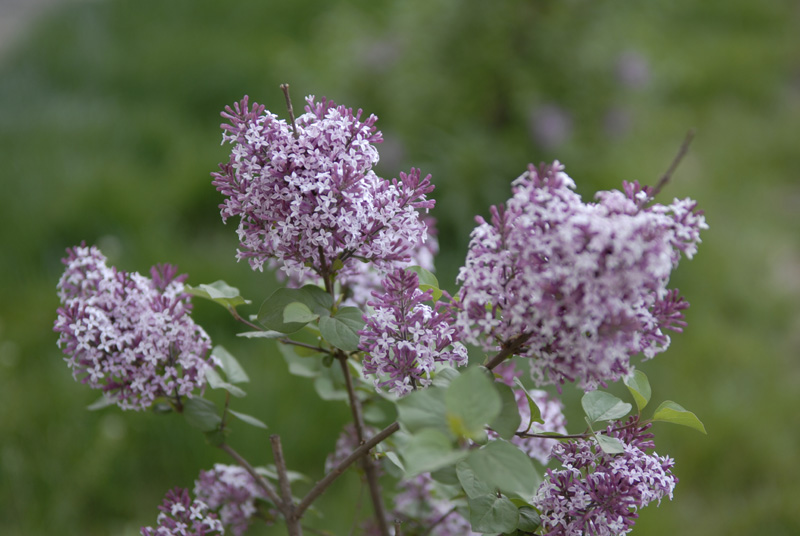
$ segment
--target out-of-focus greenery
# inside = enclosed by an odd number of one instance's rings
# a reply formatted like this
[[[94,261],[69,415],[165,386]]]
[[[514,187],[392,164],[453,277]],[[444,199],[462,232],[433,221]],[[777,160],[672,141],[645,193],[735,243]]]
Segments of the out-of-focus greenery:
[[[442,249],[438,279],[452,290],[474,217],[509,196],[509,183],[531,162],[561,160],[587,199],[598,189],[618,187],[623,179],[653,184],[667,168],[689,127],[698,134],[662,198],[692,196],[705,209],[710,226],[695,260],[683,263],[672,281],[691,302],[686,332],[675,336],[668,352],[641,366],[653,382],[654,400],[670,398],[699,414],[709,434],[656,424],[658,452],[677,459],[675,500],[643,511],[634,535],[800,534],[800,201],[800,11],[796,2],[658,0],[615,2],[604,0],[413,0],[329,2],[308,1],[112,0],[64,4],[45,17],[0,64],[1,253],[0,348],[0,535],[136,535],[140,526],[155,523],[158,505],[169,486],[190,487],[199,470],[228,460],[178,417],[117,410],[85,411],[97,394],[73,381],[54,343],[55,291],[64,249],[83,240],[98,244],[119,268],[144,272],[155,262],[177,263],[195,285],[224,278],[257,303],[274,288],[274,279],[235,262],[235,223],[221,225],[209,174],[227,154],[219,144],[219,110],[247,94],[283,116],[282,82],[291,83],[296,109],[305,94],[324,95],[379,116],[385,136],[380,172],[389,178],[412,166],[433,174]],[[339,402],[321,402],[307,381],[289,375],[273,345],[231,337],[240,328],[214,304],[197,302],[194,315],[216,340],[238,355],[254,381],[238,409],[258,416],[282,436],[289,465],[317,479],[349,410]],[[308,524],[335,534],[350,533],[359,478],[351,473],[324,495]],[[256,463],[271,463],[266,431],[237,426],[230,442]],[[282,534],[284,529],[258,529],[252,534]]]

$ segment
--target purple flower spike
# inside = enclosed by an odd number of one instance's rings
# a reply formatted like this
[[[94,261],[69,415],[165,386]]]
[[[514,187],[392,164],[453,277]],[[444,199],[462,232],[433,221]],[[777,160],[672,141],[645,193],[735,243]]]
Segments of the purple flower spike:
[[[559,460],[565,468],[555,471],[549,470],[532,503],[541,513],[544,536],[568,536],[579,535],[614,536],[626,534],[632,530],[639,510],[653,501],[660,502],[665,496],[671,500],[677,479],[671,472],[674,462],[671,458],[646,453],[645,449],[653,449],[652,434],[646,433],[651,424],[639,427],[634,416],[623,426],[619,422],[608,427],[607,432],[610,437],[617,437],[624,445],[624,452],[614,456],[604,453],[593,439],[571,441],[553,448],[553,457]]]
[[[423,178],[418,170],[400,174],[400,178],[388,181],[376,175],[371,169],[378,161],[377,143],[382,141],[381,133],[373,126],[378,118],[372,115],[362,121],[362,114],[324,99],[319,103],[309,96],[306,112],[297,119],[294,127],[256,104],[250,106],[247,97],[221,114],[231,123],[223,126],[223,141],[234,145],[229,162],[220,165],[220,172],[213,174],[213,183],[226,198],[220,207],[223,220],[238,216],[239,259],[247,259],[253,269],[262,270],[265,262],[273,257],[289,278],[306,279],[312,274],[327,276],[335,272],[340,279],[357,272],[362,261],[371,261],[385,272],[408,260],[415,245],[426,237],[426,226],[418,214],[433,207],[434,202],[426,197],[433,189],[429,176]]]
[[[364,373],[373,375],[376,388],[388,387],[389,391],[402,397],[418,386],[427,386],[437,363],[447,363],[453,366],[462,366],[467,364],[467,350],[460,342],[456,342],[450,310],[441,299],[432,307],[423,303],[431,299],[432,291],[421,292],[416,272],[399,269],[387,275],[382,283],[386,293],[372,293],[375,299],[367,303],[374,308],[373,314],[365,316],[366,328],[360,332],[361,340],[360,348],[366,353],[364,360]]]
[[[54,328],[59,334],[58,343],[75,378],[109,395],[123,409],[146,409],[156,398],[192,396],[193,390],[205,387],[205,371],[214,364],[208,354],[212,342],[204,330],[193,322],[189,315],[191,309],[190,296],[183,291],[185,275],[178,276],[176,268],[164,264],[152,268],[152,280],[137,273],[127,273],[106,265],[106,259],[96,247],[81,246],[68,250],[68,257],[63,260],[66,268],[58,284],[58,294],[61,302]]]
[[[214,513],[209,513],[207,504],[199,500],[191,500],[188,490],[179,488],[169,491],[159,509],[161,512],[158,517],[156,527],[142,527],[141,536],[207,536],[224,534],[224,529],[221,522]]]
[[[666,287],[672,270],[677,266],[682,253],[689,259],[696,252],[700,231],[708,227],[692,199],[676,200],[669,205],[652,204],[651,189],[625,182],[623,191],[598,192],[598,203],[585,204],[574,190],[574,183],[558,162],[551,165],[532,167],[512,184],[513,196],[504,206],[492,207],[490,223],[479,217],[477,226],[472,233],[467,260],[458,277],[462,284],[457,324],[464,339],[491,351],[515,341],[520,355],[533,358],[530,372],[538,385],[577,381],[587,391],[609,381],[616,381],[630,371],[630,357],[640,352],[648,359],[665,350],[671,342],[664,329],[680,330],[684,325],[682,311],[689,305]]]

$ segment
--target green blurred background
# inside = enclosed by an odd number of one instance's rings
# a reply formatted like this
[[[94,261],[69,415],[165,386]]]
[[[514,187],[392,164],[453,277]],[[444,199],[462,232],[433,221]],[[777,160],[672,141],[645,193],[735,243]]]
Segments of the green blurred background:
[[[110,0],[55,2],[4,47],[0,65],[0,237],[0,535],[135,535],[141,525],[153,524],[164,492],[171,486],[191,486],[198,470],[228,460],[177,417],[117,410],[85,411],[97,394],[73,381],[54,342],[55,288],[65,248],[83,241],[97,244],[121,269],[145,272],[155,262],[177,263],[195,285],[224,278],[258,303],[274,288],[274,279],[235,262],[235,223],[222,226],[209,174],[227,154],[220,144],[219,110],[247,94],[283,116],[282,82],[291,83],[296,109],[305,94],[323,95],[377,115],[386,139],[379,172],[389,178],[413,166],[433,174],[442,249],[437,268],[443,285],[452,290],[475,217],[509,196],[509,183],[531,162],[561,160],[587,200],[596,190],[618,187],[623,179],[653,184],[667,168],[689,128],[698,134],[661,200],[689,196],[698,200],[711,223],[695,260],[681,264],[673,282],[691,302],[686,333],[674,336],[670,350],[640,367],[652,378],[655,401],[670,397],[699,414],[709,434],[657,424],[658,451],[677,459],[675,500],[643,511],[634,535],[800,535],[800,120],[800,5],[797,1],[589,0],[415,0],[327,2],[308,1]],[[231,337],[240,328],[213,303],[196,303],[195,316],[216,340],[238,355],[254,381],[238,409],[258,416],[282,436],[289,465],[317,479],[348,412],[343,403],[321,402],[307,381],[291,376],[272,345]],[[350,473],[322,498],[310,525],[346,535],[352,526],[360,481]],[[230,441],[256,463],[270,463],[267,433],[241,425]],[[282,530],[258,528],[252,534],[282,534]]]

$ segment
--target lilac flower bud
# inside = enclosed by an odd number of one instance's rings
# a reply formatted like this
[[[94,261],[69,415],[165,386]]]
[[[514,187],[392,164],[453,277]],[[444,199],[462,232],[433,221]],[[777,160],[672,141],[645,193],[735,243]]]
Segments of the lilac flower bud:
[[[424,303],[432,298],[432,291],[421,292],[417,274],[401,268],[387,275],[383,282],[385,293],[373,292],[374,300],[367,303],[375,309],[371,315],[365,315],[366,326],[361,332],[360,349],[365,352],[363,369],[365,374],[373,375],[376,388],[388,387],[389,391],[402,397],[418,386],[428,386],[437,363],[446,363],[452,366],[463,366],[467,364],[467,349],[456,339],[449,309],[441,299],[432,307]]]
[[[383,139],[374,125],[377,119],[373,114],[362,121],[361,113],[324,99],[317,103],[312,96],[307,99],[306,113],[297,118],[295,125],[289,125],[257,104],[249,105],[246,98],[221,114],[231,123],[223,126],[223,142],[234,143],[229,162],[220,165],[221,171],[213,174],[215,187],[227,198],[221,206],[222,220],[237,216],[241,219],[237,232],[240,240],[239,259],[247,259],[253,269],[261,269],[267,260],[274,257],[289,276],[308,276],[309,269],[319,275],[337,274],[346,278],[363,261],[371,261],[386,271],[409,259],[410,250],[426,232],[425,224],[420,220],[418,211],[432,209],[434,202],[426,197],[433,189],[429,177],[422,178],[417,169],[390,181],[377,176],[371,168],[379,161],[376,145]]]
[[[220,535],[224,534],[224,529],[222,524],[215,514],[208,512],[208,506],[201,500],[191,500],[187,489],[176,488],[167,493],[161,506],[158,507],[161,512],[158,517],[156,528],[148,527],[142,527],[141,536],[210,536],[216,534]]]
[[[198,479],[195,483],[194,494],[206,503],[209,509],[217,512],[224,526],[228,527],[235,536],[241,536],[247,529],[251,523],[253,517],[257,512],[256,499],[267,500],[265,495],[252,476],[243,467],[220,464],[216,464],[211,471],[201,471]]]
[[[54,328],[59,334],[58,343],[75,378],[109,395],[123,409],[146,409],[157,398],[191,396],[194,390],[205,386],[205,371],[212,366],[212,358],[208,356],[211,341],[204,330],[193,322],[189,315],[191,308],[190,297],[183,290],[184,275],[178,276],[175,268],[166,264],[151,268],[151,280],[137,273],[127,273],[106,265],[106,259],[96,247],[82,246],[68,250],[68,257],[63,260],[66,268],[58,284],[58,294],[61,302]]]
[[[598,192],[596,204],[585,204],[574,190],[574,183],[558,162],[530,169],[512,184],[513,197],[504,205],[491,208],[491,222],[476,218],[479,224],[472,233],[467,260],[458,277],[462,284],[457,324],[464,339],[490,350],[517,341],[517,354],[532,358],[531,373],[538,385],[578,381],[585,390],[622,377],[630,371],[630,356],[642,352],[646,360],[665,350],[671,341],[662,330],[682,328],[685,302],[666,287],[672,270],[676,267],[682,253],[689,259],[696,253],[700,230],[708,228],[694,200],[676,200],[670,205],[651,204],[650,189],[625,183],[623,191]]]
[[[564,469],[548,471],[533,500],[533,505],[540,510],[544,536],[564,536],[581,534],[604,536],[615,536],[630,533],[640,510],[654,500],[659,503],[664,496],[672,499],[674,487],[678,479],[671,472],[674,462],[671,458],[646,453],[644,449],[653,449],[652,434],[645,433],[651,424],[639,427],[634,416],[624,427],[619,423],[608,426],[607,434],[618,439],[624,444],[624,452],[614,456],[604,453],[593,439],[583,439],[561,444],[553,449],[553,456],[562,463]]]

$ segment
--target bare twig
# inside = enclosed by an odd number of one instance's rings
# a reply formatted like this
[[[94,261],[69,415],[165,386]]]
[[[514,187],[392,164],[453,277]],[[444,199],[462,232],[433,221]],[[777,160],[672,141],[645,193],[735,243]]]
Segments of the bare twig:
[[[262,488],[269,499],[281,510],[282,502],[272,485],[250,465],[248,461],[245,459],[228,444],[223,443],[219,448],[227,453],[254,478],[257,484]]]
[[[383,503],[381,490],[376,469],[373,461],[368,455],[361,459],[368,485],[376,519],[381,536],[390,536],[389,528]],[[364,443],[364,433],[365,425],[360,403],[354,389],[352,377],[349,368],[347,355],[340,350],[337,354],[344,376],[359,445]]]
[[[301,515],[309,507],[312,502],[324,492],[330,485],[334,481],[345,472],[348,467],[358,460],[367,455],[370,450],[384,440],[399,430],[399,424],[394,422],[371,438],[363,443],[329,472],[326,476],[316,483],[304,498],[300,501],[295,510],[297,516]]]
[[[694,129],[690,129],[687,133],[680,147],[678,152],[667,170],[661,177],[651,193],[651,197],[655,197],[669,181],[675,170],[688,151],[690,145],[695,133]]]
[[[285,512],[284,513],[288,530],[290,536],[302,536],[302,529],[292,496],[291,488],[286,465],[282,450],[280,438],[277,434],[270,435],[270,440],[277,472],[282,500]]]
[[[504,344],[499,352],[487,363],[486,368],[492,370],[507,358],[515,354],[532,335],[529,333],[524,333]]]
[[[297,139],[299,138],[299,134],[296,128],[295,119],[289,91],[289,84],[284,83],[280,85],[280,89],[283,91],[286,101],[286,103],[291,122],[293,133],[294,138]]]

